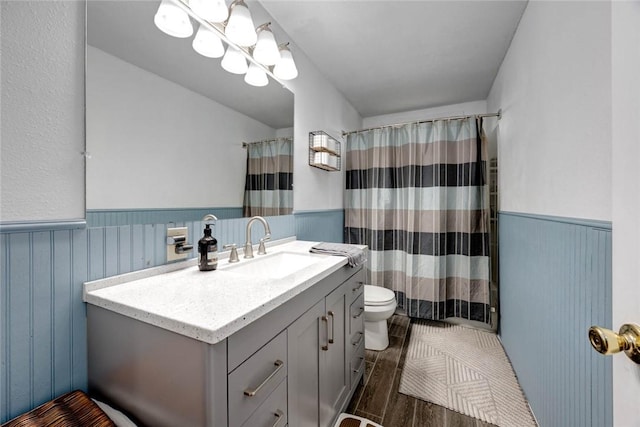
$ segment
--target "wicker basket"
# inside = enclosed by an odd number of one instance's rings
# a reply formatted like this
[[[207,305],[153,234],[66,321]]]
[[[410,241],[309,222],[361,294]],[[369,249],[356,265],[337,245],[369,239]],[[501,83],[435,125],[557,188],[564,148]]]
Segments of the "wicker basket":
[[[76,390],[45,403],[27,413],[21,415],[2,425],[2,427],[104,427],[115,427],[115,425],[101,409],[82,391]]]

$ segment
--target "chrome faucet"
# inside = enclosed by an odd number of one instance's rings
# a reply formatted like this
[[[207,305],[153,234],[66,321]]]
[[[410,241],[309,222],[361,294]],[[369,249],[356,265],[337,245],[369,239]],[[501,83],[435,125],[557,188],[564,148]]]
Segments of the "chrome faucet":
[[[258,255],[266,254],[266,251],[264,241],[271,239],[271,233],[269,225],[263,217],[259,216],[254,216],[248,221],[246,229],[246,242],[244,248],[244,258],[253,258],[253,252],[251,234],[251,226],[256,220],[260,221],[263,225],[265,230],[265,234],[260,240],[258,251]]]

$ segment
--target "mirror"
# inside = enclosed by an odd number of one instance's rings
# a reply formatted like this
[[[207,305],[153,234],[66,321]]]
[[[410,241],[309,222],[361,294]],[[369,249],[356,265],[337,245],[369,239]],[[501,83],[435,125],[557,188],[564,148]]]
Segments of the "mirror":
[[[193,38],[179,39],[167,35],[154,26],[153,19],[160,1],[87,1],[86,112],[87,140],[87,221],[90,226],[150,221],[155,222],[198,220],[206,213],[215,213],[220,219],[241,216],[244,195],[247,153],[242,143],[293,136],[293,94],[272,79],[266,87],[254,87],[245,83],[243,77],[223,70],[218,59],[206,58],[195,52],[191,46]],[[251,2],[250,7],[256,26],[271,19],[259,3]],[[104,216],[113,218],[105,223]],[[194,34],[198,27],[194,21]]]

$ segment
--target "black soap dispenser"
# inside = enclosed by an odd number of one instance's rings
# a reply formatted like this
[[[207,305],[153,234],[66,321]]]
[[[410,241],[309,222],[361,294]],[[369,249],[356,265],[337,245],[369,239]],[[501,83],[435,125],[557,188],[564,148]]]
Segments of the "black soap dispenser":
[[[200,239],[198,243],[199,261],[198,266],[201,271],[207,271],[216,270],[218,261],[217,244],[217,240],[212,235],[212,229],[210,228],[210,224],[206,224],[204,231],[204,236]]]

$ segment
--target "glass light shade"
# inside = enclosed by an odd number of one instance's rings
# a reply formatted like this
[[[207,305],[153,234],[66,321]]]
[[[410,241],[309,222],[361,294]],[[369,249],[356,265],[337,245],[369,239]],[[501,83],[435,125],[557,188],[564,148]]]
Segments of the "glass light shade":
[[[291,52],[287,46],[285,46],[280,49],[280,54],[281,58],[275,66],[273,70],[274,75],[278,78],[284,80],[288,80],[295,79],[298,75],[298,71],[292,56]]]
[[[214,58],[218,58],[223,56],[225,52],[224,47],[221,40],[214,32],[202,25],[200,25],[192,44],[194,50],[205,57]]]
[[[228,9],[224,0],[190,0],[189,5],[194,12],[202,18],[210,22],[219,23],[224,22],[228,17]]]
[[[225,30],[225,34],[234,44],[244,47],[253,46],[257,40],[257,35],[250,12],[243,0],[236,0],[231,6],[231,11]]]
[[[261,64],[269,66],[275,65],[280,59],[280,52],[272,32],[267,26],[259,31],[256,45],[253,51],[253,58]]]
[[[244,74],[247,72],[248,68],[246,59],[239,50],[231,46],[229,46],[221,62],[221,66],[227,71],[234,74]]]
[[[193,28],[189,17],[187,13],[169,0],[162,0],[162,1],[154,18],[155,25],[162,31],[171,36],[181,38],[190,37],[193,33]]]
[[[268,78],[265,72],[257,64],[251,63],[245,76],[244,79],[245,82],[251,85],[260,87],[268,85]]]

